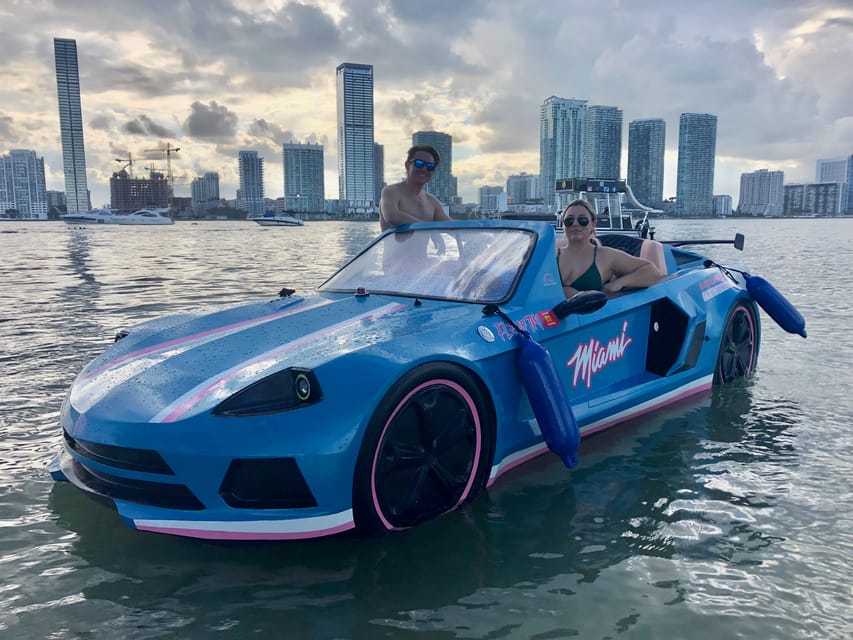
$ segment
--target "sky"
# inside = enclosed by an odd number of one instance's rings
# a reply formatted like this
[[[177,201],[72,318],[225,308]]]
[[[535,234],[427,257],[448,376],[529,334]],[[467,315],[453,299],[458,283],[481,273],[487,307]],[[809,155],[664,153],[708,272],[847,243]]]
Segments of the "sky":
[[[622,177],[627,174],[628,123],[636,118],[664,118],[666,125],[664,197],[675,196],[679,114],[686,112],[710,112],[718,117],[714,194],[730,194],[737,205],[740,174],[764,168],[785,171],[785,183],[815,180],[815,160],[853,155],[853,3],[848,0],[531,0],[268,0],[116,0],[106,3],[83,0],[1,0],[0,5],[0,156],[15,148],[32,149],[45,159],[47,189],[64,191],[52,38],[73,38],[77,41],[89,187],[95,207],[109,202],[109,178],[131,154],[135,175],[147,175],[146,166],[166,171],[166,154],[145,150],[179,147],[171,157],[176,195],[189,195],[189,181],[207,171],[219,171],[222,198],[236,197],[238,151],[252,148],[264,158],[266,196],[283,196],[281,143],[294,141],[324,144],[326,198],[337,198],[335,68],[344,61],[374,66],[375,141],[385,146],[385,178],[388,184],[402,179],[404,157],[416,130],[437,130],[453,135],[453,167],[464,202],[476,202],[478,187],[505,184],[508,175],[539,172],[539,107],[550,95],[618,107],[624,111]]]

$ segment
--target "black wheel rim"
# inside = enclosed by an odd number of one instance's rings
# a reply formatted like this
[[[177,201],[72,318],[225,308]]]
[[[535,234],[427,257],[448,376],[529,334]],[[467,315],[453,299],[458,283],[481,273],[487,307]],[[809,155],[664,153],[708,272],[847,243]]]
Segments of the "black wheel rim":
[[[422,388],[405,401],[392,418],[380,443],[375,468],[374,482],[377,505],[381,515],[391,526],[399,528],[408,527],[454,508],[461,500],[475,469],[478,433],[473,409],[463,396],[454,389],[441,385]]]
[[[752,371],[754,365],[755,343],[755,329],[753,320],[749,311],[743,307],[739,307],[731,316],[725,330],[722,340],[718,370],[719,380],[725,384],[738,378],[748,376]]]

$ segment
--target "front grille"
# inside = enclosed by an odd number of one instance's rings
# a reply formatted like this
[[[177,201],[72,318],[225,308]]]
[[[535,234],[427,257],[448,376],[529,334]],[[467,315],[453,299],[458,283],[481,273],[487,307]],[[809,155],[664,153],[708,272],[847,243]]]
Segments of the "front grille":
[[[87,458],[104,465],[135,471],[173,476],[175,474],[159,453],[153,450],[128,448],[110,445],[99,444],[73,438],[67,431],[63,430],[65,441],[68,447],[83,457]]]
[[[306,482],[294,458],[266,458],[264,459],[234,459],[231,464],[220,488],[220,495],[228,505],[235,508],[256,509],[284,509],[316,507],[317,503]]]
[[[103,497],[164,508],[187,510],[203,510],[204,506],[185,485],[155,482],[120,477],[86,467],[76,460],[72,460],[70,471],[73,481],[82,485],[94,493]]]

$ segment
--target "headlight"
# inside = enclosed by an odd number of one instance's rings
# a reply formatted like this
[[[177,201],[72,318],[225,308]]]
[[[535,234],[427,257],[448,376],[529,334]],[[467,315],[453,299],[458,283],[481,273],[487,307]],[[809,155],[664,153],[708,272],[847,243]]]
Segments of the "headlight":
[[[216,406],[213,411],[214,415],[234,417],[261,415],[287,411],[316,403],[322,400],[322,392],[316,377],[312,371],[306,369],[290,368],[271,375],[244,388]]]

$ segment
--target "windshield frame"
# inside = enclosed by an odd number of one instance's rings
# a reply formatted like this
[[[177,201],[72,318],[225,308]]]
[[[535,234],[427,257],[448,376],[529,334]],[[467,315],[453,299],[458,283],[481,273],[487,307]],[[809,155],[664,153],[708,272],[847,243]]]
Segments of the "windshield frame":
[[[431,223],[419,223],[390,229],[382,234],[317,287],[318,291],[327,293],[372,294],[476,304],[502,304],[512,298],[535,252],[538,236],[535,230],[508,226]],[[405,260],[394,260],[388,268],[384,264],[384,255],[398,243],[408,241],[417,249],[399,253]],[[433,238],[438,233],[445,242],[440,254]],[[428,246],[430,250],[422,257],[420,250]],[[473,276],[483,278],[478,282]]]

